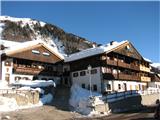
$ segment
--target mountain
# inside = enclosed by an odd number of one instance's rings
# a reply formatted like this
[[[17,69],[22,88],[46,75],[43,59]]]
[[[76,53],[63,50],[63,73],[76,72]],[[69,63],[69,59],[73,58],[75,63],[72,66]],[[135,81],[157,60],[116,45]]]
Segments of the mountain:
[[[43,40],[49,44],[53,46],[57,46],[58,50],[62,53],[65,54],[69,54],[73,53],[89,48],[90,48],[97,44],[87,40],[84,38],[74,35],[75,34],[65,32],[64,30],[54,25],[40,21],[31,19],[29,18],[17,18],[6,16],[0,16],[0,33],[1,39],[6,40],[14,41],[18,42],[22,42],[27,41],[36,40],[40,39]]]

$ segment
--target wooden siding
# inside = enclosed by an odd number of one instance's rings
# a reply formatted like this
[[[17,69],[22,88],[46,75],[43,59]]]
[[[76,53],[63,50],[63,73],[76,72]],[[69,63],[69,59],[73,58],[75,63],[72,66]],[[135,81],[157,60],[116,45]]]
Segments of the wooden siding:
[[[104,73],[103,76],[104,79],[111,80],[117,79],[122,80],[126,80],[139,81],[141,80],[139,76],[126,74],[122,73],[117,74],[109,73]]]
[[[57,70],[60,69],[58,65],[59,64],[53,64],[34,61],[22,59],[18,59],[14,58],[13,63],[13,73],[19,74],[34,75],[43,75],[48,76],[46,75],[51,76],[58,76],[60,72],[61,74],[61,72]]]
[[[41,45],[40,45],[38,46],[37,46],[25,51],[25,50],[21,52],[17,52],[13,54],[9,55],[9,57],[19,58],[24,59],[37,61],[49,63],[55,63],[60,61],[62,60],[48,50]],[[32,50],[35,50],[40,52],[40,54],[33,53]],[[43,55],[44,51],[45,53],[49,53],[49,56]]]
[[[102,65],[101,58],[100,60],[101,56],[100,58],[101,55],[98,55],[94,56],[82,59],[76,61],[70,62],[70,67],[71,71],[77,71],[87,69],[88,65],[91,65],[94,69],[94,67],[98,67]]]
[[[142,58],[141,55],[137,51],[130,43],[127,43],[120,46],[120,47],[114,50],[114,52],[121,54],[121,55],[124,55],[129,57],[131,57],[136,59],[142,60]],[[127,46],[129,46],[127,47]],[[128,48],[128,47],[130,47]]]

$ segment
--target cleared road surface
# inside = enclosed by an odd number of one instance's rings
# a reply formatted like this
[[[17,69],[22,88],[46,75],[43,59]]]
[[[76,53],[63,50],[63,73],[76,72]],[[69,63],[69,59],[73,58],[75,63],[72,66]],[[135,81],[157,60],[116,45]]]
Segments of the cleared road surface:
[[[141,111],[135,111],[128,113],[110,114],[112,115],[101,117],[93,118],[83,117],[80,115],[79,114],[68,111],[63,111],[56,108],[52,106],[41,106],[43,107],[39,107],[30,109],[21,110],[12,112],[0,113],[0,120],[154,120],[153,116],[154,112],[154,108],[147,108]]]

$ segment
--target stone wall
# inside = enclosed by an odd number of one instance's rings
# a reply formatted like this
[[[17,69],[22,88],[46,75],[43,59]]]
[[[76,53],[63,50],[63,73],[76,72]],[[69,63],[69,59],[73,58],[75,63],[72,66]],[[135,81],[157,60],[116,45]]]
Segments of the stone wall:
[[[143,95],[135,96],[126,98],[118,101],[107,103],[106,104],[107,110],[111,110],[113,112],[120,112],[124,111],[135,110],[140,109],[146,106],[153,105],[157,104],[156,103],[156,100],[159,99],[160,99],[160,94],[156,93],[158,94]]]
[[[39,102],[39,92],[37,91],[19,91],[15,93],[8,93],[0,94],[2,96],[11,98],[15,98],[15,100],[16,100],[18,105],[20,106],[24,106],[30,104],[38,104]]]
[[[95,110],[101,112],[108,112],[110,111],[114,113],[128,111],[142,109],[142,108],[147,106],[154,105],[156,104],[156,100],[159,99],[160,99],[160,94],[156,93],[158,94],[142,95],[134,96],[130,97],[120,100],[112,102],[107,102],[104,104],[102,104],[95,106]]]

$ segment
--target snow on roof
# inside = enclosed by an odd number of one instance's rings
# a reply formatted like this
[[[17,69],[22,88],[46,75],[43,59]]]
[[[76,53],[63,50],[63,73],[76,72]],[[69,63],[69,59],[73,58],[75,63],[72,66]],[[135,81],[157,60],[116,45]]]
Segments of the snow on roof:
[[[12,84],[15,85],[19,85],[23,86],[36,87],[43,87],[52,86],[56,87],[56,85],[54,81],[50,80],[49,81],[41,80],[29,81],[25,80],[21,80],[18,82]]]
[[[18,18],[7,16],[0,16],[0,20],[9,20],[15,22],[22,22],[22,27],[28,24],[30,25],[38,23],[36,22],[38,21],[28,18]],[[42,22],[40,22],[40,24],[42,27],[47,23]]]
[[[30,41],[24,42],[20,44],[18,44],[5,50],[5,53],[9,55],[10,54],[11,54],[16,51],[18,50],[25,49],[29,47],[31,47],[35,45],[41,44],[49,49],[51,53],[52,52],[53,53],[62,59],[64,59],[63,55],[59,53],[57,47],[53,47],[44,42],[45,41],[39,40],[34,40]]]
[[[150,64],[152,67],[159,68],[160,70],[160,63],[154,63]]]
[[[144,60],[151,63],[152,61],[150,59],[143,57]]]
[[[6,40],[1,40],[0,38],[0,44],[4,45],[5,47],[9,47],[9,48],[14,46],[22,44],[19,42],[12,41]]]
[[[125,41],[117,42],[113,42],[113,45],[106,44],[108,45],[104,46],[103,46],[92,48],[87,49],[77,53],[71,54],[70,56],[66,57],[65,58],[65,62],[68,62],[84,58],[95,55],[100,54],[105,52],[109,52],[113,50],[115,48],[129,41],[125,40]]]

